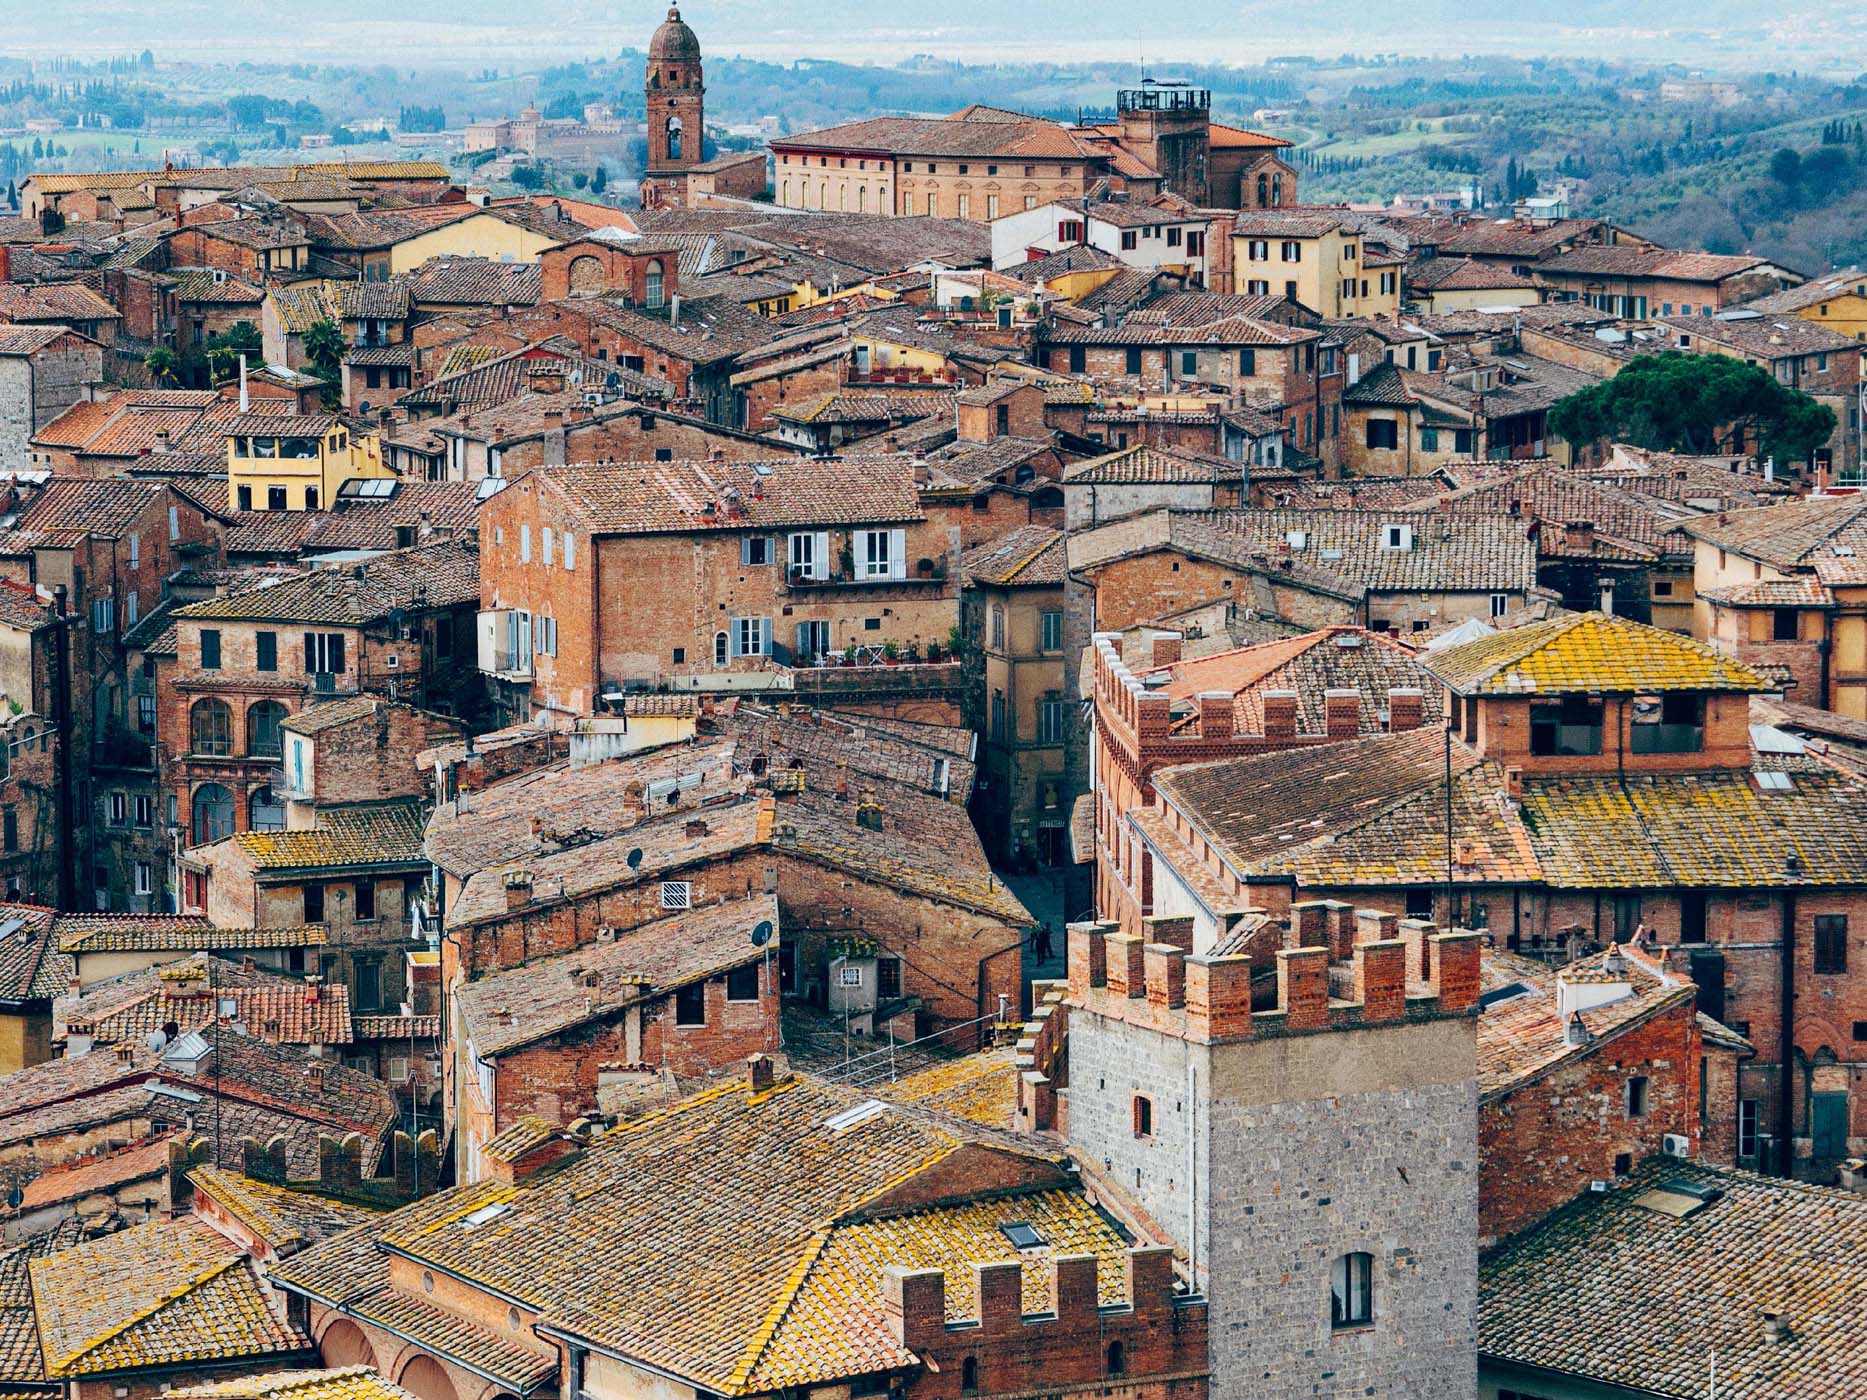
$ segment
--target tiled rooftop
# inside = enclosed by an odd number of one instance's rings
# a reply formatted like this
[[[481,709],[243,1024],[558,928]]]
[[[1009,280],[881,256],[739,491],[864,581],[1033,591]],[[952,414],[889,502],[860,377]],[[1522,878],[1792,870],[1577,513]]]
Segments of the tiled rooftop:
[[[1706,644],[1611,614],[1572,614],[1458,645],[1436,649],[1425,659],[1429,669],[1455,691],[1465,695],[1640,693],[1670,691],[1762,691],[1774,688],[1754,671]]]

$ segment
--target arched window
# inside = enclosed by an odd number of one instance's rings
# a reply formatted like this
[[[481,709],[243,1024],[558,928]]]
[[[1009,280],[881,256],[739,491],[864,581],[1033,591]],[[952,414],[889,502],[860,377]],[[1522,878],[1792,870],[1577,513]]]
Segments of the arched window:
[[[285,805],[275,794],[270,787],[256,790],[249,799],[249,831],[281,831],[285,829]]]
[[[670,117],[666,123],[667,153],[669,161],[680,161],[683,157],[683,129],[681,120],[677,117]]]
[[[840,184],[838,191],[838,204],[839,212],[846,211],[847,205],[847,184]]]
[[[1271,182],[1271,203],[1273,207],[1281,205],[1282,188],[1281,175],[1273,175]]]
[[[867,188],[864,186],[858,188],[858,212],[866,213],[868,207]]]
[[[254,703],[246,712],[246,745],[248,754],[261,757],[282,757],[282,735],[280,726],[288,714],[284,704],[271,700]]]
[[[191,753],[206,756],[229,756],[232,752],[232,721],[230,708],[218,699],[207,698],[195,702],[190,711]]]
[[[1120,1376],[1125,1374],[1125,1355],[1123,1345],[1120,1340],[1113,1340],[1108,1344],[1107,1355],[1106,1374],[1110,1376]]]
[[[233,834],[235,822],[235,807],[232,793],[221,784],[210,783],[197,787],[192,800],[192,844],[198,845],[223,839]]]
[[[1257,202],[1259,207],[1266,207],[1269,203],[1269,180],[1266,174],[1260,173],[1257,178]]]
[[[644,304],[651,309],[661,307],[664,299],[665,285],[664,267],[660,260],[652,260],[647,264],[644,280]]]
[[[722,631],[715,634],[713,651],[714,655],[714,665],[719,666],[725,666],[728,662],[728,637],[726,632]]]
[[[1331,1324],[1338,1328],[1369,1325],[1372,1321],[1372,1274],[1373,1256],[1365,1252],[1354,1252],[1338,1257],[1333,1265],[1331,1291]]]

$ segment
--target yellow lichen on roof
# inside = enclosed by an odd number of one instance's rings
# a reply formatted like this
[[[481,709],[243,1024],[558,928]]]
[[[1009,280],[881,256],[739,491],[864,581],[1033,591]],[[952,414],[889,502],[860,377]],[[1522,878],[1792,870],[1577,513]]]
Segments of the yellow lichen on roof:
[[[282,1371],[169,1391],[176,1400],[414,1400],[410,1393],[384,1379],[369,1366],[352,1366],[330,1369]]]
[[[1014,1049],[1009,1045],[959,1057],[905,1076],[880,1092],[894,1101],[929,1108],[990,1127],[1008,1127],[1016,1102],[1018,1074]]]
[[[422,863],[422,823],[413,805],[400,805],[384,809],[352,813],[340,811],[321,814],[318,826],[304,830],[241,833],[235,839],[261,869],[290,869],[357,865]]]
[[[1587,613],[1559,617],[1423,655],[1422,662],[1457,693],[1494,695],[1690,691],[1764,692],[1775,688],[1757,672],[1701,642],[1617,616]]]
[[[1098,1301],[1105,1305],[1124,1301],[1126,1241],[1081,1191],[1053,1190],[932,1209],[836,1226],[813,1259],[789,1309],[751,1377],[754,1390],[813,1383],[905,1364],[906,1355],[888,1326],[881,1307],[881,1275],[888,1266],[945,1271],[946,1316],[949,1323],[978,1318],[971,1266],[974,1262],[1022,1261],[1022,1311],[1033,1314],[1051,1309],[1049,1259],[1057,1255],[1088,1254],[1097,1259]],[[1000,1228],[1011,1223],[1028,1224],[1044,1243],[1020,1252]]]

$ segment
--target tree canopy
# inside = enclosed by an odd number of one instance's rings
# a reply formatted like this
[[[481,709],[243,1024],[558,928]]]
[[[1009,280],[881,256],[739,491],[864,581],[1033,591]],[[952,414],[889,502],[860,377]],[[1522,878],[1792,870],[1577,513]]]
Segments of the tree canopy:
[[[1775,456],[1780,462],[1805,461],[1833,435],[1837,420],[1833,410],[1801,391],[1782,385],[1768,370],[1728,356],[1665,351],[1637,358],[1612,378],[1565,397],[1549,410],[1549,428],[1574,445],[1615,440],[1654,450],[1696,454],[1718,453],[1754,433],[1760,456]]]

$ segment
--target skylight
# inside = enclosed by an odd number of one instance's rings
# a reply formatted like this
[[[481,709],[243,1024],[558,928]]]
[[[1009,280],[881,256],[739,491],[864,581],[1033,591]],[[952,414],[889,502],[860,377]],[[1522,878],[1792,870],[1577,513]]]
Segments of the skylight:
[[[835,1133],[844,1132],[881,1115],[886,1111],[887,1105],[880,1100],[870,1099],[853,1107],[841,1111],[824,1120],[824,1127]]]
[[[463,1229],[472,1229],[496,1219],[509,1211],[511,1207],[509,1202],[501,1201],[478,1208],[461,1219],[460,1224]]]
[[[1011,1222],[1000,1225],[1001,1231],[1013,1246],[1021,1250],[1041,1247],[1046,1243],[1029,1224],[1024,1222]]]

